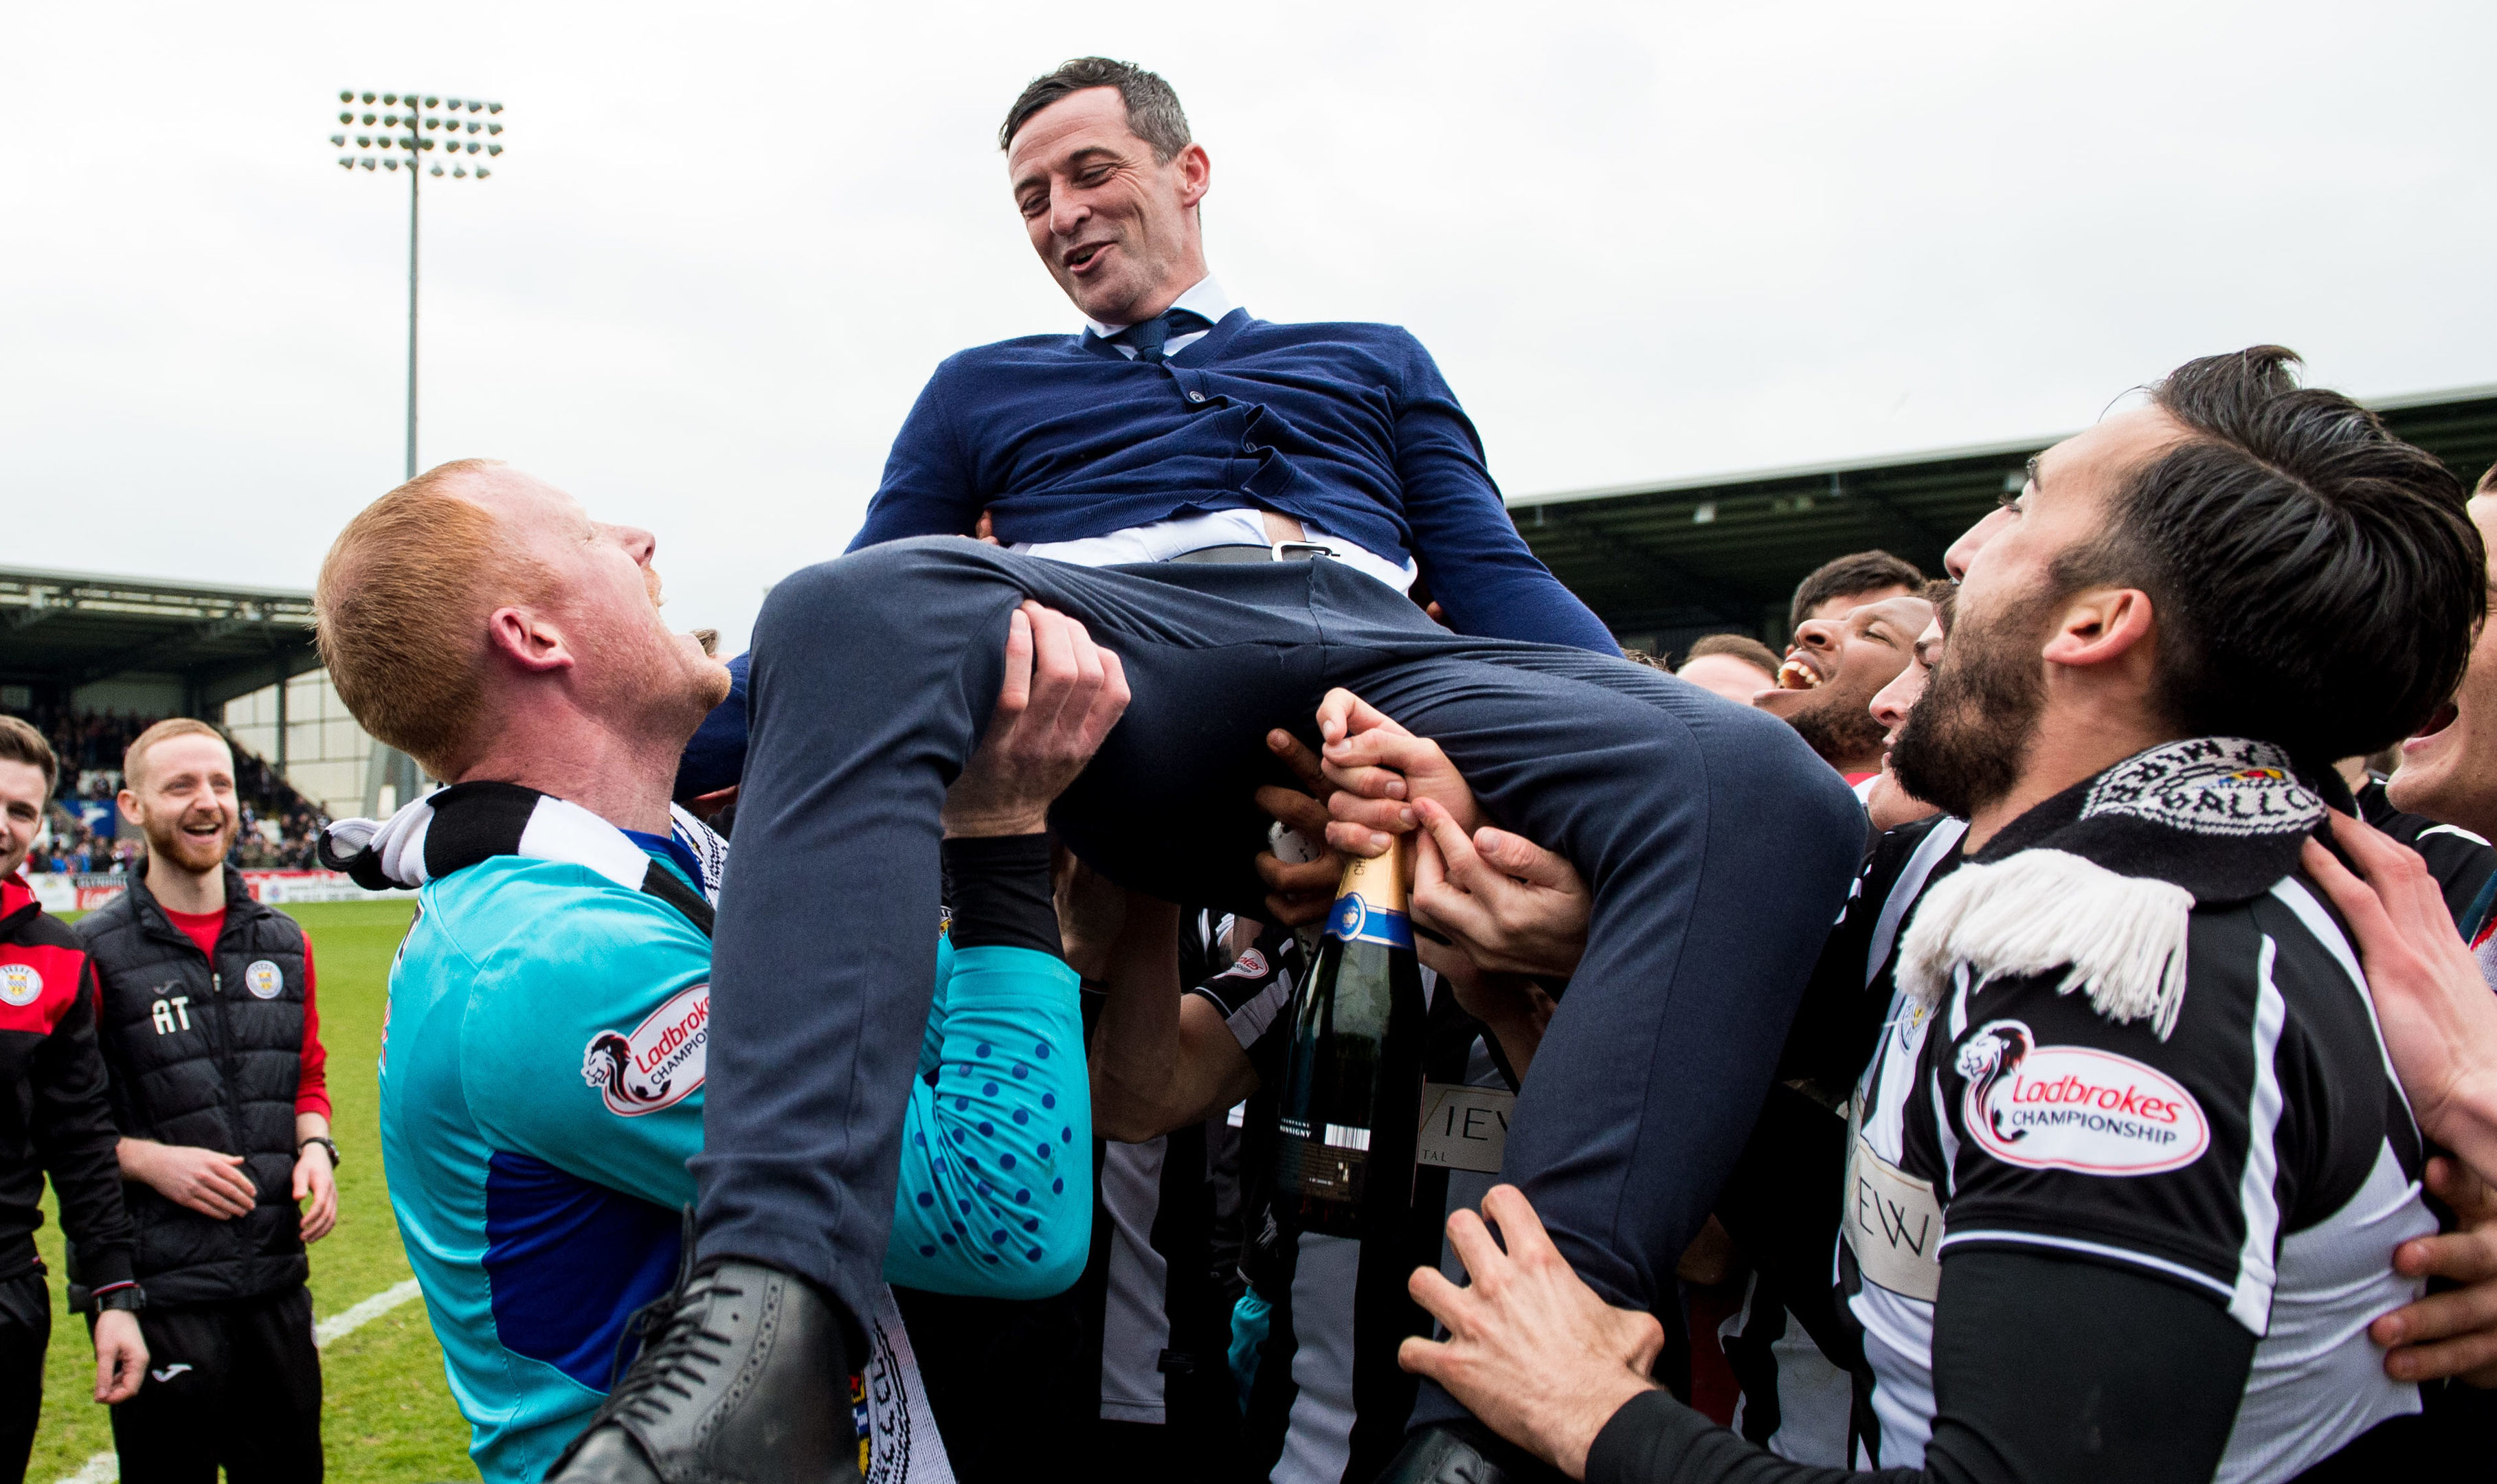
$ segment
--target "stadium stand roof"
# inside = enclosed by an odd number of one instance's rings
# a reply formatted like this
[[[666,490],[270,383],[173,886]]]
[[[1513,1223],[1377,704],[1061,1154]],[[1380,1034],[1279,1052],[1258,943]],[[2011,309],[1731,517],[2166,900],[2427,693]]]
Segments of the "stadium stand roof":
[[[137,676],[178,679],[184,714],[201,715],[229,699],[318,668],[310,592],[38,568],[0,566],[0,684],[28,689],[37,703],[68,704],[79,688]]]
[[[1896,456],[1513,498],[1509,512],[1532,548],[1624,640],[1641,647],[1678,649],[1703,633],[1737,630],[1772,641],[1784,640],[1788,599],[1803,575],[1834,556],[1870,548],[1884,548],[1939,577],[1947,544],[2019,482],[2026,459],[2061,438],[2057,435]],[[2439,456],[2469,485],[2497,458],[2497,385],[2369,401],[2397,433]]]

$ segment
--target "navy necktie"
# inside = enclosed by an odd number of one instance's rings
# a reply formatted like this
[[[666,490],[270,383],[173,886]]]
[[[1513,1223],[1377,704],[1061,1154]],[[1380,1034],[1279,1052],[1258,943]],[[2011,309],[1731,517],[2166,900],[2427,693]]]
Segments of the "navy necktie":
[[[1172,308],[1159,315],[1134,324],[1107,338],[1113,343],[1130,346],[1136,351],[1136,360],[1150,363],[1159,363],[1168,358],[1164,347],[1170,339],[1211,329],[1213,322],[1203,315],[1185,309]]]

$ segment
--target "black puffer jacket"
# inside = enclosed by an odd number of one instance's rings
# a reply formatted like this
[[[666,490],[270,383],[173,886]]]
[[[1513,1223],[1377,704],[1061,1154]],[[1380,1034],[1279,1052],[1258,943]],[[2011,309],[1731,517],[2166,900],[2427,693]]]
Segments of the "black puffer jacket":
[[[249,1216],[223,1221],[180,1207],[140,1183],[123,1186],[139,1241],[136,1270],[152,1305],[182,1305],[251,1297],[300,1284],[308,1272],[291,1183],[296,1157],[295,1121],[305,1025],[305,942],[295,920],[253,900],[237,873],[229,869],[227,913],[212,964],[166,916],[141,878],[126,894],[78,924],[100,986],[99,1038],[110,1074],[114,1117],[125,1135],[242,1154],[259,1197]],[[71,1273],[73,1304],[83,1296],[75,1256]]]

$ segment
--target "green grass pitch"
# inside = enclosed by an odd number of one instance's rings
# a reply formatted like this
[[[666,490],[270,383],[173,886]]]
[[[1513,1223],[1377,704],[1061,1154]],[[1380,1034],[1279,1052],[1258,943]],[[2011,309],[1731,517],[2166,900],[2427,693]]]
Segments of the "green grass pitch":
[[[409,923],[413,904],[403,900],[292,906],[313,941],[336,1139],[341,1148],[340,1215],[334,1233],[311,1248],[311,1287],[317,1318],[325,1318],[410,1277],[383,1182],[377,1124],[376,1071],[391,959]],[[442,1360],[421,1302],[410,1302],[338,1340],[324,1352],[324,1432],[329,1478],[341,1484],[477,1479],[466,1454],[468,1432],[447,1390]],[[60,1245],[55,1213],[37,1237],[52,1276],[55,1309],[42,1426],[26,1478],[44,1484],[70,1476],[111,1446],[107,1412],[91,1402],[93,1362],[83,1320],[61,1310]]]

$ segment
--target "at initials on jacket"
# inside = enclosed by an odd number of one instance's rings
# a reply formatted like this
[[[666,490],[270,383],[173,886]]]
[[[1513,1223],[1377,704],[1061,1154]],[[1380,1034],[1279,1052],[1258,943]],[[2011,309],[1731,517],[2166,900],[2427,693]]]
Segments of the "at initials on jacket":
[[[295,921],[253,899],[230,871],[225,925],[210,956],[173,926],[141,877],[118,899],[78,924],[96,975],[99,1043],[107,1065],[114,1121],[125,1135],[243,1155],[242,1172],[258,1192],[253,1212],[222,1221],[178,1206],[142,1184],[122,1187],[139,1241],[135,1267],[152,1304],[224,1303],[301,1283],[307,1270],[290,1185],[296,1157],[295,1121],[306,1015],[304,937]]]
[[[192,1028],[188,1010],[189,1000],[187,994],[154,999],[150,1016],[156,1032],[159,1036]]]

